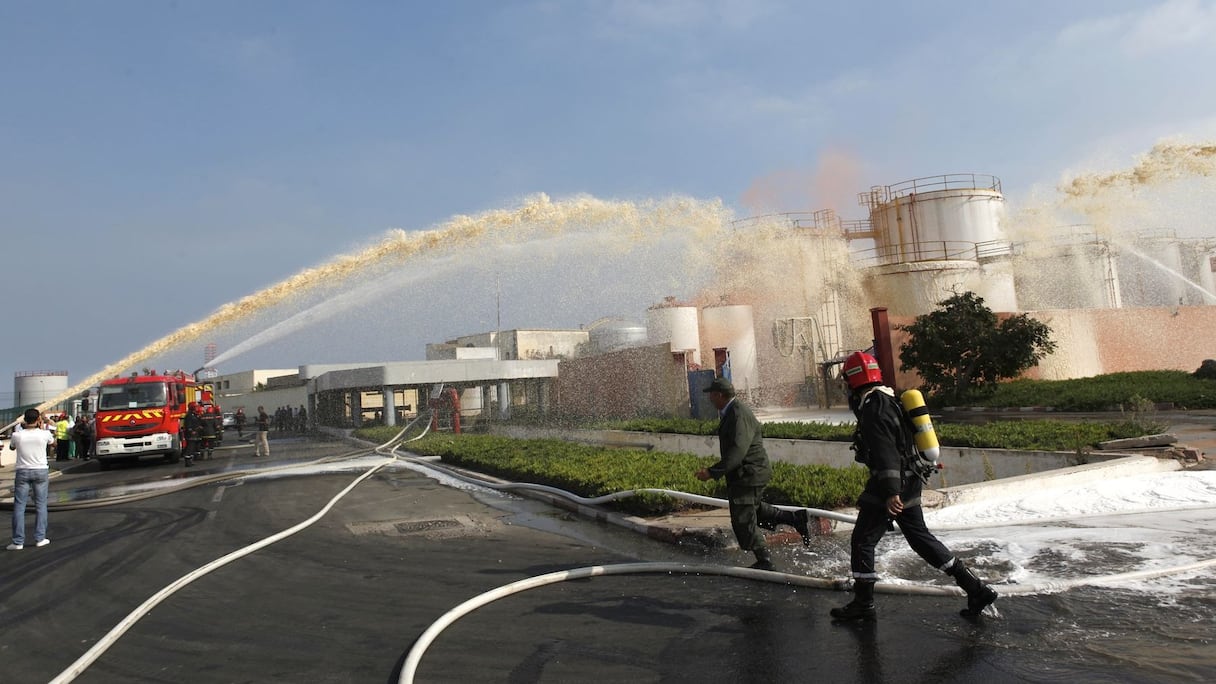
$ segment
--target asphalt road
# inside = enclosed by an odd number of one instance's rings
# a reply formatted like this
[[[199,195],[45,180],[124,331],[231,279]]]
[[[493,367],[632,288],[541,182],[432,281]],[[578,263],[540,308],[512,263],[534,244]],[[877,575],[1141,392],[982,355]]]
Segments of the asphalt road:
[[[684,558],[689,563],[742,561],[738,555],[708,560],[703,550],[678,548],[556,513],[547,517],[535,504],[449,488],[412,471],[396,470],[369,478],[313,527],[193,582],[152,611],[76,681],[85,682],[391,682],[412,642],[439,616],[471,596],[539,573],[598,564]],[[882,596],[882,622],[860,626],[832,625],[826,610],[849,599],[843,594],[728,578],[654,575],[611,577],[563,583],[506,598],[459,621],[440,636],[421,662],[419,682],[805,682],[1033,681],[1047,672],[1029,631],[1051,618],[1050,599],[1007,603],[1008,620],[970,622],[957,616],[958,599]],[[0,682],[49,682],[152,593],[195,568],[310,517],[358,474],[345,472],[208,485],[136,503],[52,514],[48,547],[0,555]],[[62,492],[177,474],[181,465],[64,473],[51,488]],[[344,444],[277,444],[276,459],[306,459],[349,450]],[[206,467],[226,467],[232,459],[247,463],[245,452],[231,450]],[[1095,682],[1121,670],[1086,665]]]

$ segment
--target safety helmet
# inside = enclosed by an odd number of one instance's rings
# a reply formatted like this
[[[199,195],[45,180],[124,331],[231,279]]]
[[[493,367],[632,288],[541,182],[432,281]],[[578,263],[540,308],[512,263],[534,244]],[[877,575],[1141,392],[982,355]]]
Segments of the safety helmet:
[[[882,373],[877,360],[872,355],[859,351],[851,354],[846,358],[842,368],[842,372],[850,388],[854,390],[867,385],[883,382]]]
[[[189,402],[188,408],[190,412],[199,412],[199,404],[196,402]]]

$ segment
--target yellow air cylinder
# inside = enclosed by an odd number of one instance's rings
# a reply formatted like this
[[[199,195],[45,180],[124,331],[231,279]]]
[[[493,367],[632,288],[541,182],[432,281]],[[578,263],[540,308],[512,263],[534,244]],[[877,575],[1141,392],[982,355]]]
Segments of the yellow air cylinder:
[[[922,394],[919,390],[912,389],[901,393],[901,403],[908,414],[914,427],[914,437],[916,446],[925,459],[938,464],[940,453],[939,443],[929,415],[929,411]]]

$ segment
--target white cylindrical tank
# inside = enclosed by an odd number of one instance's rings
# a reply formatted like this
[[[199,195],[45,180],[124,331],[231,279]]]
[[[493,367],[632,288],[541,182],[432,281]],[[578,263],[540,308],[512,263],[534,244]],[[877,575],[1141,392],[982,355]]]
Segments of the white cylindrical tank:
[[[700,339],[700,331],[697,307],[678,304],[670,297],[665,303],[651,307],[647,311],[647,339],[650,344],[670,343],[672,351],[686,351],[689,362],[699,364],[701,360]]]
[[[53,399],[68,389],[68,371],[22,371],[15,373],[14,381],[14,406],[19,407],[41,403]]]
[[[460,391],[461,414],[467,416],[480,415],[483,408],[483,395],[482,388],[480,386],[466,388]]]
[[[885,188],[884,201],[871,207],[871,221],[875,234],[875,249],[879,265],[937,260],[976,260],[1009,255],[1009,246],[1001,226],[1005,203],[996,177],[967,174],[955,174],[908,181]]]
[[[1147,235],[1138,237],[1133,244],[1122,243],[1120,252],[1119,269],[1122,276],[1122,296],[1125,305],[1142,307],[1177,306],[1186,303],[1187,280],[1182,274],[1180,246],[1177,238],[1166,235]]]
[[[725,347],[730,354],[731,380],[737,391],[742,392],[754,391],[759,388],[759,375],[753,310],[750,305],[724,305],[707,307],[701,312],[706,344],[711,348]]]
[[[589,331],[589,340],[595,353],[604,353],[642,346],[648,342],[648,328],[630,321],[612,321],[593,328]]]

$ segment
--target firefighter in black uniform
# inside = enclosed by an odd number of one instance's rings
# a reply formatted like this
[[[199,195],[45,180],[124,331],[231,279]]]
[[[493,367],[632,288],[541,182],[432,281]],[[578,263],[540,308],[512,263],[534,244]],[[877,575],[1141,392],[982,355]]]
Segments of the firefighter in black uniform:
[[[203,407],[200,419],[201,425],[201,448],[203,460],[211,460],[213,451],[217,438],[219,425],[222,419],[218,409],[214,404]]]
[[[972,618],[997,599],[997,593],[976,576],[927,529],[921,505],[922,479],[908,456],[915,455],[913,437],[905,421],[903,410],[892,389],[882,384],[882,375],[875,357],[856,351],[845,360],[842,370],[850,389],[850,404],[859,420],[854,442],[855,459],[869,468],[870,476],[858,501],[859,512],[851,538],[851,565],[855,597],[848,605],[829,611],[836,620],[874,620],[876,615],[873,599],[876,580],[875,549],[894,519],[912,549],[929,564],[952,576],[967,595],[967,607],[960,614]]]
[[[771,478],[771,469],[764,446],[759,422],[748,407],[736,400],[733,385],[726,378],[715,378],[705,391],[720,415],[718,431],[721,458],[719,462],[708,468],[701,468],[695,475],[702,481],[725,477],[731,524],[740,548],[753,553],[757,560],[750,568],[772,571],[776,569],[758,526],[773,529],[779,524],[791,525],[802,535],[804,544],[809,542],[808,515],[807,510],[793,511],[782,510],[762,500],[763,490]]]
[[[183,421],[186,440],[186,450],[184,456],[184,466],[190,468],[193,464],[194,458],[198,455],[203,431],[202,420],[199,405],[195,402],[190,402],[188,409]]]

